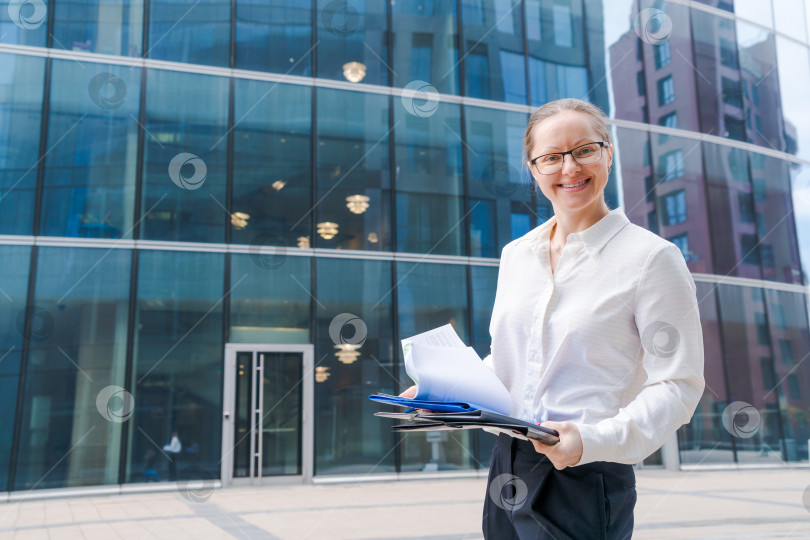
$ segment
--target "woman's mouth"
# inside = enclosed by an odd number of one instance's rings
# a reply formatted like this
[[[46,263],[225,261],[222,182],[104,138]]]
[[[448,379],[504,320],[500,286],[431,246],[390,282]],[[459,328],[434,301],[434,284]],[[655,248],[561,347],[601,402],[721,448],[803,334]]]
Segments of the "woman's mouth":
[[[583,188],[590,180],[590,178],[587,178],[579,182],[563,184],[557,184],[557,186],[567,191],[577,191]]]

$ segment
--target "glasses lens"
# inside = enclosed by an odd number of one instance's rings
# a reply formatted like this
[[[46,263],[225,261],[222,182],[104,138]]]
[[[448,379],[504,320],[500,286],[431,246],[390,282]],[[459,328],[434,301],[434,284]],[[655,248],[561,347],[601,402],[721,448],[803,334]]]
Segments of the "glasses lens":
[[[543,156],[542,156],[535,161],[535,166],[539,174],[553,174],[561,169],[563,161],[563,154],[548,154]]]
[[[595,143],[584,145],[578,148],[573,152],[573,156],[579,164],[591,164],[597,162],[601,157],[601,145]]]

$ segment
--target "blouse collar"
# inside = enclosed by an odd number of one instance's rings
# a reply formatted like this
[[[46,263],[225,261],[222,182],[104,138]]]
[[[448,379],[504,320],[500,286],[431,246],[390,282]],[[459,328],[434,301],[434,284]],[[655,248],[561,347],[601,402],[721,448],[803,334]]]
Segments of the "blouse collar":
[[[567,240],[578,239],[588,250],[594,254],[598,253],[629,221],[622,208],[617,208],[611,211],[592,226],[578,233],[571,233]],[[531,248],[535,251],[547,247],[551,230],[557,220],[556,215],[552,217],[527,235]]]

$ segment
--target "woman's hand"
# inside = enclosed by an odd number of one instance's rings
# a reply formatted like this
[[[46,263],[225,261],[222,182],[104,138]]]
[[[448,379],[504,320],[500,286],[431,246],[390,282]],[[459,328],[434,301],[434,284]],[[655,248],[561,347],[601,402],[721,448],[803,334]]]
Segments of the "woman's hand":
[[[552,446],[546,445],[536,440],[529,439],[534,446],[536,451],[547,456],[557,470],[561,470],[566,467],[574,465],[580,461],[583,451],[582,440],[580,434],[576,425],[570,422],[560,422],[548,421],[542,423],[542,427],[556,430],[559,434],[559,442]]]
[[[417,388],[416,385],[414,385],[402,392],[398,397],[411,398],[415,397]]]

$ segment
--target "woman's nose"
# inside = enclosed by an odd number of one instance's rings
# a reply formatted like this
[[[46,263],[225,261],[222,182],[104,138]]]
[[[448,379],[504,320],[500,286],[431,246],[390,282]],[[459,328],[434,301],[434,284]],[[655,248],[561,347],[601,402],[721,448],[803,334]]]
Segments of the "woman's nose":
[[[568,171],[577,171],[580,167],[576,161],[571,154],[567,154],[563,156],[563,164],[562,168],[564,173],[568,173]],[[571,158],[567,160],[566,158]]]

